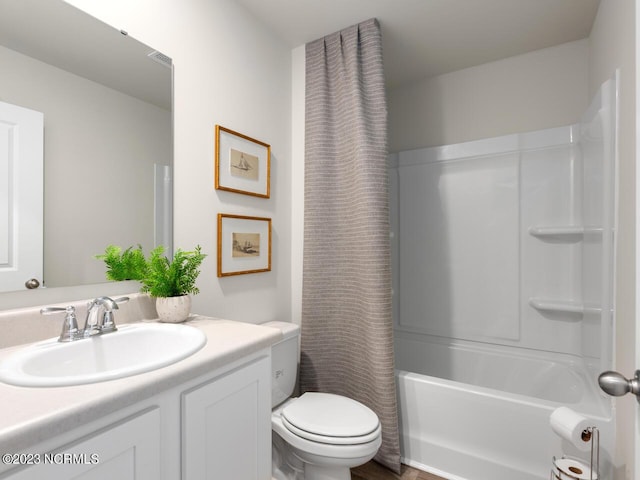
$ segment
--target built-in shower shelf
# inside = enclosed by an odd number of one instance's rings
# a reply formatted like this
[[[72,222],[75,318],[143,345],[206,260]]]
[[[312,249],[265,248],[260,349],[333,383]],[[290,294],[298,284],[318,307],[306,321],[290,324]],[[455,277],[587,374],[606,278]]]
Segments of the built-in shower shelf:
[[[540,311],[573,313],[579,314],[590,313],[596,313],[601,312],[601,308],[586,305],[581,302],[569,301],[553,299],[549,299],[532,297],[529,301],[530,306]]]
[[[588,227],[576,225],[566,225],[564,226],[531,226],[528,231],[530,235],[541,238],[552,238],[550,237],[571,239],[576,238],[582,238],[585,234],[602,233],[602,227]]]

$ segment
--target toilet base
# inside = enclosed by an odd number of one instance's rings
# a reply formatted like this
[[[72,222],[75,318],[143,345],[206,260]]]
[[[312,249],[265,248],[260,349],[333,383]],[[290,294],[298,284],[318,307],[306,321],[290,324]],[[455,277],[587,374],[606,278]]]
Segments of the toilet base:
[[[272,475],[274,480],[351,480],[350,468],[367,462],[374,455],[353,459],[330,459],[334,465],[327,465],[326,458],[316,456],[307,452],[303,453],[293,448],[277,433],[273,431],[272,440]]]
[[[311,464],[305,464],[304,475],[305,480],[350,480],[351,478],[350,469],[346,467],[336,467],[318,466]]]
[[[284,441],[275,431],[272,435],[272,474],[273,480],[305,480],[304,469],[304,463],[293,454]]]

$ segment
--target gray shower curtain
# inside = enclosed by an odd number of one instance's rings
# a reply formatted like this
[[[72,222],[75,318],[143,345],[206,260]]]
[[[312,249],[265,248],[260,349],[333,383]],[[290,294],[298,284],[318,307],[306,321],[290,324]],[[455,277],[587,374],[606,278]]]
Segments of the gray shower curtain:
[[[387,126],[380,26],[374,18],[306,45],[305,217],[302,316],[302,343],[300,379],[302,391],[320,391],[344,395],[364,403],[377,413],[382,425],[383,443],[375,459],[397,472],[400,470],[400,460],[393,352],[393,338],[391,308],[391,277],[387,183]]]

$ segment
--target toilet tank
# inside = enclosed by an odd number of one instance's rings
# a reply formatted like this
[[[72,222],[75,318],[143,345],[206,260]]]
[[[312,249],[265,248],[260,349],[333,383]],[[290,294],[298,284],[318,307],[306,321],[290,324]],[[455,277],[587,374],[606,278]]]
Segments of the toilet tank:
[[[300,334],[300,327],[292,323],[274,321],[261,324],[264,326],[279,329],[283,335],[283,339],[272,345],[271,351],[272,355],[272,408],[287,400],[293,394],[295,387],[298,368],[298,357],[299,351],[298,346]]]

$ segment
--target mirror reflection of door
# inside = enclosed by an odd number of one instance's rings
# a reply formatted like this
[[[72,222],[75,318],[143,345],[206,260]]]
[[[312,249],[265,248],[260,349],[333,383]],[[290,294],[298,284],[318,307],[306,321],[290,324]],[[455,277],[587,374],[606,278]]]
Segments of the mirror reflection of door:
[[[0,291],[8,291],[26,289],[25,283],[33,278],[42,284],[43,258],[43,125],[44,115],[39,112],[0,101]]]

